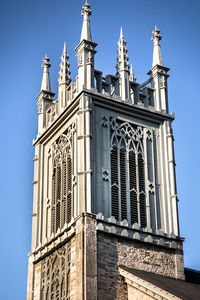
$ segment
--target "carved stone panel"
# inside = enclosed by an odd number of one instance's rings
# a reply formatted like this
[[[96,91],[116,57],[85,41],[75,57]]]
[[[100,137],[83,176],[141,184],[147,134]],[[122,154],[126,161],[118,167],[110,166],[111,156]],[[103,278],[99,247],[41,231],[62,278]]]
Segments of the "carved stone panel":
[[[65,300],[70,299],[69,295],[70,289],[69,291],[70,278],[69,276],[70,272],[70,249],[69,244],[68,246],[64,246],[55,251],[42,262],[42,266],[41,287],[41,300]]]

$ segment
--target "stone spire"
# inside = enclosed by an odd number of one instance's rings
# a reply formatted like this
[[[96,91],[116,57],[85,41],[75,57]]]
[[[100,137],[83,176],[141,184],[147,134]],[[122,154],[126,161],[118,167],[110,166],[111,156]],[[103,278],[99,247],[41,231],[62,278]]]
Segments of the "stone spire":
[[[44,69],[43,74],[42,82],[41,87],[41,91],[46,91],[50,92],[51,91],[50,80],[49,69],[51,66],[50,62],[49,64],[50,59],[48,58],[47,54],[46,54],[43,60],[42,68]]]
[[[123,35],[123,30],[121,26],[120,37],[118,44],[119,48],[118,49],[117,66],[116,65],[117,73],[118,75],[120,71],[127,71],[129,74],[129,67],[128,58],[127,51],[128,53],[126,46],[126,42]]]
[[[133,68],[131,63],[130,69],[130,73],[129,80],[133,82],[137,81],[136,80],[136,78],[133,72]]]
[[[91,15],[90,4],[87,3],[87,0],[86,1],[84,5],[83,4],[83,9],[81,14],[83,15],[83,23],[82,28],[81,39],[80,41],[84,40],[91,41],[92,41],[91,30],[90,25],[90,21],[89,16]]]
[[[153,55],[153,62],[152,67],[155,67],[153,66],[158,65],[163,66],[163,62],[161,52],[159,41],[163,38],[162,37],[160,34],[160,30],[155,26],[155,28],[152,32],[153,34],[152,39],[154,44]]]
[[[59,85],[63,84],[68,85],[71,83],[71,79],[70,74],[71,74],[70,70],[69,57],[67,53],[66,47],[66,43],[65,41],[64,46],[63,53],[61,57],[61,62],[60,66],[59,77],[58,81]]]
[[[124,38],[123,33],[122,27],[121,26],[120,37],[118,44],[118,53],[116,69],[117,71],[117,76],[120,77],[120,96],[122,97],[122,101],[123,100],[129,99],[130,94],[129,87],[129,65],[127,51],[128,53],[126,46],[126,42]]]

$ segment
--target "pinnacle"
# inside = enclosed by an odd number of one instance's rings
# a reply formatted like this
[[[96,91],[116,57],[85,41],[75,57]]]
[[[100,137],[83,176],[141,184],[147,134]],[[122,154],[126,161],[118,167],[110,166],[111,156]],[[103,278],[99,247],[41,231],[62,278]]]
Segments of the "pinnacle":
[[[59,74],[59,78],[58,80],[59,84],[65,84],[69,85],[71,81],[70,75],[70,71],[69,66],[70,66],[68,61],[69,57],[67,54],[66,46],[66,42],[65,41],[64,46],[63,53],[61,57],[61,61]]]
[[[152,39],[154,44],[153,57],[153,61],[152,66],[154,67],[156,65],[161,65],[162,67],[163,63],[162,56],[159,42],[162,38],[161,34],[160,36],[160,31],[157,27],[156,25],[155,28],[152,32],[153,34]]]
[[[130,81],[135,82],[136,80],[136,78],[133,72],[133,67],[131,63],[130,70],[130,76],[129,77]]]
[[[66,46],[66,42],[64,42],[64,44],[63,53],[67,53]]]
[[[130,74],[133,75],[133,68],[132,63],[130,69]]]
[[[128,72],[129,72],[129,68],[128,57],[127,53],[126,42],[124,38],[123,31],[122,27],[121,26],[120,33],[120,38],[118,42],[118,51],[117,64],[116,68],[117,70],[117,74],[119,71],[126,70]]]
[[[90,16],[92,12],[91,13],[90,6],[87,1],[86,1],[84,5],[83,4],[83,9],[81,13],[83,16],[83,21],[81,37],[81,41],[84,40],[92,41],[91,33],[90,22],[89,16]]]
[[[123,30],[121,25],[120,35],[120,39],[125,37],[123,35]]]
[[[43,67],[43,75],[41,87],[41,90],[46,91],[51,91],[50,81],[49,70],[50,66],[51,68],[51,64],[49,63],[50,59],[48,58],[47,54],[46,54],[43,60],[42,69]]]

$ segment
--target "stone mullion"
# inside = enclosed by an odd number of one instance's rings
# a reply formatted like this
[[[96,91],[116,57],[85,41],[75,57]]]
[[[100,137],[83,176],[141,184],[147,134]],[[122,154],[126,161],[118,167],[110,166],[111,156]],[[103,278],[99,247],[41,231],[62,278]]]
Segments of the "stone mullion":
[[[106,122],[106,125],[105,126],[101,126],[101,139],[102,143],[101,145],[101,149],[102,155],[101,153],[102,161],[101,165],[103,166],[103,170],[100,171],[102,172],[106,172],[107,176],[106,178],[106,175],[103,179],[103,173],[102,176],[102,184],[101,186],[103,191],[101,199],[102,205],[101,209],[102,208],[101,212],[105,215],[106,215],[110,216],[111,211],[109,205],[110,207],[110,195],[109,191],[110,191],[109,187],[110,183],[110,176],[109,178],[110,170],[109,172],[110,166],[110,137],[108,133],[110,131]],[[108,154],[109,152],[109,156]]]
[[[50,157],[50,152],[48,151],[47,165],[46,176],[46,207],[45,222],[44,220],[45,224],[45,238],[47,241],[48,237],[48,233],[49,217],[48,215],[49,211],[49,176],[50,178],[49,173],[50,159],[51,155]]]
[[[38,171],[37,169],[38,177],[38,183],[37,196],[37,200],[36,219],[37,217],[36,226],[36,230],[35,234],[36,234],[35,246],[37,249],[38,245],[39,234],[39,230],[40,222],[39,224],[40,210],[40,197],[41,177],[40,171],[41,165],[41,144],[39,144],[38,147]]]
[[[147,228],[151,228],[151,222],[150,205],[149,189],[148,178],[148,162],[149,156],[148,158],[147,143],[147,136],[146,127],[144,130],[144,137],[143,141],[144,147],[144,171],[145,185],[146,203],[146,208],[147,224]]]
[[[66,224],[70,223],[68,221],[68,194],[69,192],[68,187],[69,169],[68,160],[69,154],[69,150],[67,147],[66,162],[66,215],[65,220]]]
[[[126,149],[126,188],[127,194],[126,198],[127,202],[127,220],[130,225],[131,223],[131,213],[130,196],[130,172],[129,157],[129,153],[130,149]]]
[[[76,129],[73,135],[73,146],[72,150],[73,166],[73,179],[74,177],[76,181],[77,179],[77,158],[78,160],[77,153],[77,132]],[[78,214],[78,209],[77,192],[77,186],[76,182],[74,182],[73,187],[73,195],[74,211],[74,216],[75,218]],[[76,127],[77,129],[77,126]]]
[[[69,292],[67,288],[68,288],[68,280],[69,264],[69,256],[68,258],[69,253],[68,244],[65,249],[66,249],[65,260],[65,292],[66,300],[70,299],[69,298],[68,296]]]
[[[154,133],[151,129],[151,134],[152,138],[151,142],[152,148],[152,173],[154,189],[154,209],[155,225],[155,229],[158,230],[159,230],[158,225],[158,214],[157,216],[158,210],[157,204],[156,189],[156,172],[155,167],[156,169],[155,162],[154,154],[155,152],[154,137]]]
[[[165,232],[167,232],[167,216],[168,218],[167,211],[167,205],[166,201],[165,188],[164,189],[165,184],[164,171],[165,173],[164,156],[163,149],[162,145],[164,144],[163,140],[162,127],[160,127],[159,136],[159,149],[160,165],[160,169],[159,167],[160,172],[161,188],[161,203],[162,215],[162,219],[161,221],[162,227],[161,229]]]
[[[84,115],[84,124],[85,122],[84,131],[85,137],[84,137],[85,157],[86,161],[85,166],[85,173],[86,191],[85,195],[86,209],[87,212],[92,213],[92,205],[91,200],[92,202],[91,195],[91,156],[90,154],[91,150],[90,137],[91,139],[90,133],[91,135],[90,128],[90,111],[89,107],[90,103],[90,99],[88,96],[85,104],[86,107]]]
[[[112,149],[111,144],[111,132],[110,127],[108,127],[107,132],[107,139],[106,143],[107,141],[108,153],[109,153],[108,158],[108,163],[109,169],[108,167],[109,173],[108,190],[108,199],[109,197],[108,201],[109,205],[108,203],[108,215],[111,216],[112,214],[112,199],[111,190],[112,188],[111,183],[112,185],[111,180],[111,147]]]
[[[85,196],[85,188],[84,190],[85,182],[84,174],[85,164],[85,155],[84,142],[83,138],[84,130],[83,125],[84,127],[83,116],[83,112],[82,110],[78,112],[78,124],[77,128],[78,132],[77,133],[78,149],[77,153],[78,157],[77,171],[78,175],[77,182],[78,180],[78,197],[79,209],[78,214],[82,212],[85,212],[85,200],[84,202]]]
[[[121,178],[120,174],[121,176],[120,171],[120,152],[121,149],[120,146],[119,142],[117,147],[118,151],[117,153],[118,157],[118,202],[119,208],[118,215],[120,221],[121,219]]]
[[[137,150],[135,154],[136,162],[136,176],[137,192],[137,200],[138,216],[138,223],[141,227],[141,222],[140,207],[140,197],[139,182],[139,173],[138,158],[138,152]]]
[[[40,160],[39,173],[40,175],[39,180],[40,184],[39,191],[39,196],[38,200],[39,204],[38,217],[38,229],[37,246],[39,246],[39,248],[42,244],[42,237],[43,219],[43,191],[44,177],[43,179],[44,171],[44,158],[43,160],[44,154],[44,149],[43,145],[40,145]]]
[[[174,151],[174,147],[173,143],[174,141],[172,129],[170,126],[172,125],[170,124],[169,123],[168,130],[167,140],[168,144],[168,160],[170,179],[170,197],[172,208],[173,231],[172,231],[175,235],[179,235],[178,217],[177,202],[177,196],[176,183],[175,164]]]
[[[58,190],[58,162],[56,165],[55,183],[55,217],[54,215],[55,221],[54,219],[55,224],[54,233],[58,232],[57,231],[57,227],[56,229],[57,226],[56,224],[57,222],[57,208],[58,198],[57,194]]]
[[[173,217],[172,211],[172,207],[170,191],[170,176],[169,169],[168,154],[169,156],[168,149],[168,134],[167,129],[168,123],[166,120],[163,125],[163,133],[164,141],[163,145],[165,149],[165,152],[163,148],[163,151],[165,164],[166,176],[166,192],[165,190],[166,196],[166,202],[168,214],[167,221],[168,219],[168,224],[167,231],[165,231],[169,233],[173,232],[173,226],[172,215]]]
[[[38,207],[38,193],[39,175],[39,171],[38,173],[39,166],[39,162],[38,155],[39,157],[38,148],[40,146],[36,146],[35,149],[35,156],[33,160],[34,160],[34,174],[33,189],[34,195],[32,219],[32,245],[31,247],[32,249],[36,247],[37,231],[37,217],[38,211],[37,213]]]
[[[74,190],[74,186],[73,182],[74,174],[74,132],[72,132],[71,143],[71,202],[72,200],[71,207],[71,217],[72,219],[75,215],[75,208],[74,193],[75,195]]]
[[[61,197],[60,202],[60,229],[62,229],[62,223],[64,211],[64,177],[63,179],[64,175],[63,167],[64,169],[63,163],[64,157],[63,159],[63,154],[62,152],[61,168],[61,184],[60,199]]]

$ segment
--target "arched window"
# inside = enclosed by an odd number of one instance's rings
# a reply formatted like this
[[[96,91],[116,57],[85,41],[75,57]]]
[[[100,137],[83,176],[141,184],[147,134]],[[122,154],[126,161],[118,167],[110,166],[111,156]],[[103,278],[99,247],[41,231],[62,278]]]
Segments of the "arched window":
[[[63,134],[54,145],[54,159],[52,181],[52,212],[51,216],[52,232],[55,233],[59,228],[63,228],[63,226],[71,221],[72,217],[72,157],[72,150],[71,143],[67,136]]]
[[[127,123],[120,124],[116,123],[111,125],[111,150],[110,154],[111,168],[111,211],[113,216],[118,220],[122,220],[126,219],[131,224],[137,223],[144,228],[146,227],[146,209],[145,186],[144,161],[143,140],[143,129],[139,126],[132,126]]]

